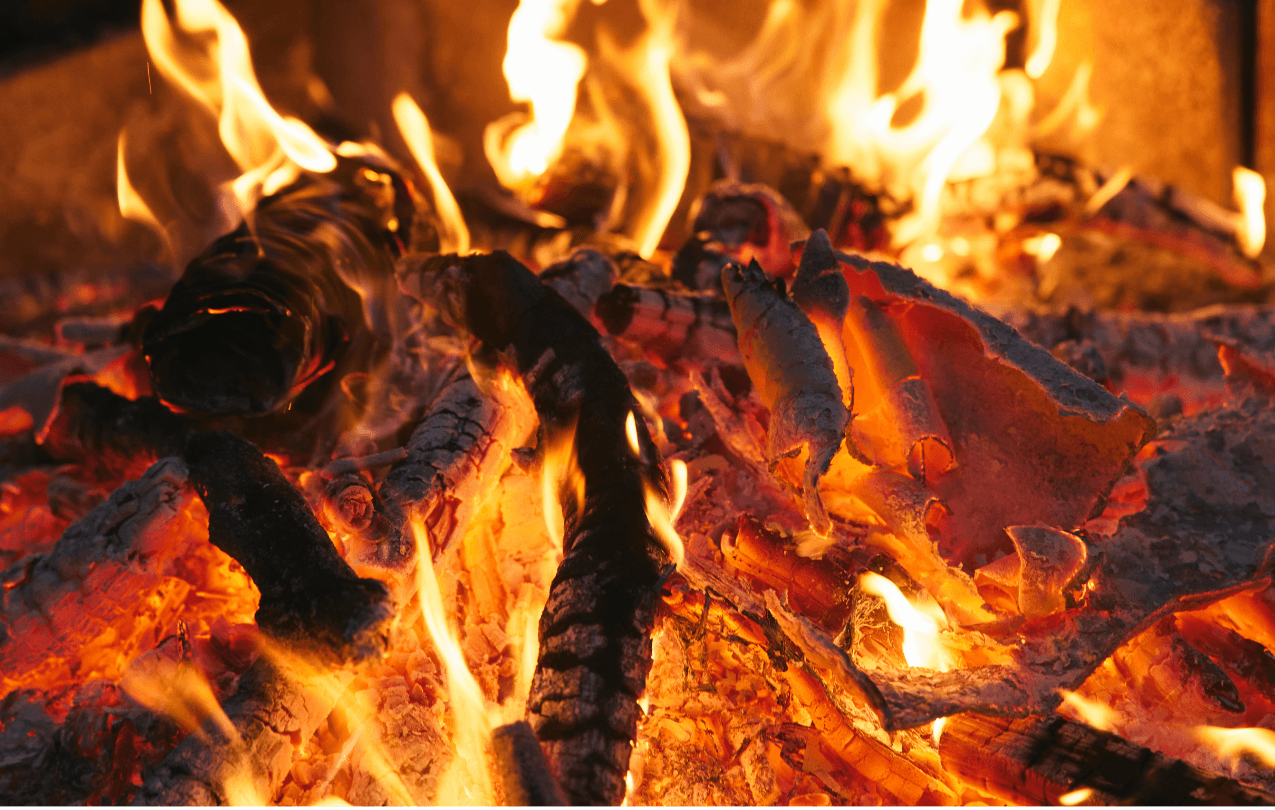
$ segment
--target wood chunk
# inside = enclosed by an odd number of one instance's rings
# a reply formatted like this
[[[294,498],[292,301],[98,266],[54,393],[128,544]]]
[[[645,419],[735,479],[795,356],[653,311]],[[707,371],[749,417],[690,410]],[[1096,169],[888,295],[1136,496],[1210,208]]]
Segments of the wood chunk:
[[[1006,529],[1017,550],[1020,561],[1018,583],[1018,604],[1020,612],[1029,619],[1037,618],[1061,611],[1065,606],[1064,589],[1083,569],[1088,558],[1088,549],[1080,537],[1056,528],[1044,526],[1013,526]]]
[[[1080,803],[1152,805],[1210,804],[1258,805],[1275,803],[1275,796],[1223,777],[1209,774],[1111,734],[1053,715],[1012,719],[963,714],[951,717],[943,727],[939,745],[943,766],[979,790],[1017,804],[1058,805],[1062,796],[1080,790],[1089,790]]]
[[[725,362],[735,361],[738,351],[735,329],[727,304],[716,294],[618,284],[597,300],[595,314],[609,334],[638,343],[669,362],[682,357],[709,358]]]

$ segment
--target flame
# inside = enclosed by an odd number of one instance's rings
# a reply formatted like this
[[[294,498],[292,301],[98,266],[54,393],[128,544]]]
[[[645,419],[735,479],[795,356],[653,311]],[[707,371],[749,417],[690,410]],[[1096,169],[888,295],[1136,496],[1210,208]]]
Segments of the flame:
[[[117,201],[120,212],[123,217],[139,223],[149,228],[161,238],[170,256],[174,255],[170,236],[151,209],[132,184],[128,176],[125,163],[126,145],[126,134],[122,129],[118,137],[117,155]]]
[[[1072,806],[1080,804],[1089,799],[1093,794],[1092,788],[1080,788],[1058,796],[1058,803],[1065,806]]]
[[[1048,263],[1062,246],[1062,238],[1056,233],[1049,232],[1035,236],[1029,237],[1023,240],[1022,245],[1024,252],[1033,255],[1041,264]]]
[[[948,717],[940,717],[935,720],[932,725],[932,739],[936,747],[940,745],[942,731],[948,721]]]
[[[428,551],[430,547],[425,527],[418,515],[410,521],[417,552],[418,593],[425,625],[446,670],[452,713],[453,742],[457,751],[451,767],[456,781],[449,786],[457,791],[456,795],[438,799],[440,804],[455,804],[462,800],[475,804],[492,804],[494,795],[488,760],[494,718],[488,713],[482,691],[467,665],[458,640],[447,620],[441,594]],[[443,779],[446,786],[451,780]]]
[[[888,615],[893,622],[904,629],[903,654],[909,666],[947,671],[953,668],[954,663],[951,655],[941,642],[939,636],[940,630],[947,628],[946,619],[936,605],[928,612],[924,612],[913,605],[889,579],[869,571],[859,578],[859,586],[867,593],[875,595],[885,600]]]
[[[580,0],[521,0],[510,20],[507,51],[502,66],[512,101],[529,103],[529,115],[516,113],[489,124],[484,133],[484,150],[501,184],[513,189],[523,188],[540,176],[561,153],[563,138],[575,112],[578,85],[587,65],[587,57],[579,46],[558,40],[574,16]]]
[[[1033,30],[1037,32],[1035,44],[1025,63],[1024,71],[1030,79],[1040,79],[1052,61],[1057,44],[1058,18],[1062,0],[1036,0],[1031,18]]]
[[[1065,689],[1059,689],[1058,693],[1062,698],[1062,705],[1068,707],[1085,723],[1100,730],[1111,730],[1115,725],[1116,713],[1112,708]]]
[[[672,502],[668,502],[656,488],[644,480],[643,484],[646,514],[651,526],[675,565],[680,568],[685,558],[685,547],[673,524],[685,500],[687,480],[687,465],[679,459],[674,459],[669,464],[672,481]],[[636,457],[641,455],[634,412],[630,411],[626,419],[626,434],[630,448]]]
[[[162,0],[142,0],[141,29],[150,56],[159,72],[201,104],[217,119],[221,142],[243,173],[230,187],[241,212],[249,211],[258,196],[277,190],[301,169],[321,173],[333,170],[337,162],[327,144],[299,119],[281,116],[267,101],[255,77],[246,38],[231,14],[216,0],[175,0],[176,29],[165,13]],[[197,49],[188,42],[206,43]]]
[[[1084,60],[1078,65],[1071,82],[1053,110],[1038,122],[1033,129],[1033,135],[1037,138],[1041,138],[1054,132],[1070,121],[1072,125],[1072,137],[1076,140],[1082,139],[1094,130],[1103,117],[1103,111],[1094,105],[1089,97],[1089,86],[1093,71],[1093,64],[1091,60]]]
[[[438,169],[430,125],[422,110],[407,93],[399,93],[392,102],[392,114],[403,138],[430,185],[433,193],[435,207],[441,220],[440,252],[464,254],[470,250],[470,235],[454,196]]]
[[[1237,220],[1237,233],[1236,238],[1241,251],[1247,258],[1254,259],[1261,253],[1266,237],[1266,226],[1264,212],[1266,193],[1264,179],[1260,174],[1242,166],[1236,166],[1233,172],[1234,195],[1240,214]]]
[[[558,431],[548,440],[544,455],[541,480],[542,490],[542,503],[547,532],[558,548],[562,547],[564,540],[564,520],[561,496],[564,486],[574,490],[577,504],[583,504],[585,493],[585,482],[583,474],[577,463],[574,443],[576,428],[574,422],[569,429]]]
[[[1256,756],[1268,767],[1275,767],[1275,731],[1263,728],[1224,728],[1209,726],[1200,726],[1195,731],[1200,740],[1215,747],[1217,754],[1222,757],[1237,760],[1246,754]]]
[[[896,92],[877,96],[878,74],[874,42],[883,6],[880,0],[862,3],[856,11],[846,72],[828,99],[830,134],[823,153],[833,164],[851,166],[868,181],[879,180],[898,197],[912,199],[917,210],[894,233],[896,243],[909,243],[938,225],[940,193],[958,159],[990,126],[1000,105],[1002,93],[998,75],[1005,58],[1004,36],[1019,23],[1015,14],[1003,11],[993,15],[978,7],[966,19],[963,0],[931,0],[927,5],[920,36],[920,50],[915,68]],[[893,120],[904,104],[920,100],[922,108],[910,124],[896,125]]]

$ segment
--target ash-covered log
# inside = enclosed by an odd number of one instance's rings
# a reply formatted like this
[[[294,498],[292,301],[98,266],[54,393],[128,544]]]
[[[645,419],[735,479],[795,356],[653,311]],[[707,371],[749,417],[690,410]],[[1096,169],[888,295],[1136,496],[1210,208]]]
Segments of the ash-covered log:
[[[387,587],[378,580],[359,578],[340,556],[301,494],[291,485],[277,465],[247,440],[226,431],[203,431],[190,435],[184,450],[191,481],[209,512],[209,540],[242,564],[262,594],[257,620],[263,631],[298,648],[341,661],[365,659],[384,653],[394,612]]]
[[[1015,719],[963,714],[950,717],[942,729],[939,750],[944,766],[980,790],[1014,803],[1045,805],[1065,804],[1138,805],[1267,805],[1275,803],[1275,796],[1224,777],[1208,774],[1188,764],[1134,744],[1118,736],[1052,714]]]
[[[509,255],[499,252],[489,255],[435,257],[400,269],[403,288],[442,311],[447,320],[482,342],[487,350],[510,354],[541,419],[542,447],[563,444],[573,436],[582,487],[560,486],[564,523],[564,559],[553,582],[541,621],[539,658],[528,703],[529,715],[567,798],[572,803],[619,804],[641,707],[638,703],[651,662],[650,638],[659,576],[668,559],[646,517],[645,489],[666,489],[661,459],[641,419],[636,419],[637,454],[626,439],[626,421],[640,410],[625,377],[601,343],[597,330],[570,304]]]

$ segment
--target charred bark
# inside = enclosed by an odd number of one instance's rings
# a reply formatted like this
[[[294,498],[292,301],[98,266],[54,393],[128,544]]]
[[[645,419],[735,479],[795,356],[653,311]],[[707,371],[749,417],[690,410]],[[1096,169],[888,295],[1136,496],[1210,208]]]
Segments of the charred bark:
[[[1186,763],[1133,744],[1117,736],[1053,715],[1011,719],[964,714],[951,717],[943,728],[939,748],[944,766],[978,789],[1014,803],[1053,805],[1070,792],[1077,800],[1065,803],[1157,805],[1265,805],[1275,802],[1275,796],[1224,777],[1208,774]]]
[[[264,632],[299,648],[340,660],[362,659],[381,654],[386,646],[393,612],[388,589],[378,580],[359,578],[337,552],[301,494],[284,477],[278,466],[247,440],[226,432],[209,431],[192,434],[185,446],[185,455],[192,483],[209,511],[209,540],[242,564],[262,594],[256,620]]]
[[[576,462],[584,480],[582,493],[569,486],[560,488],[564,519],[564,559],[552,584],[540,625],[540,654],[528,704],[530,717],[569,802],[617,805],[625,793],[624,781],[640,711],[638,703],[651,662],[650,637],[658,578],[666,561],[645,514],[644,486],[665,489],[661,459],[641,419],[636,420],[639,454],[629,448],[624,423],[639,408],[624,376],[585,317],[510,256],[501,252],[492,255],[434,258],[417,270],[404,268],[402,281],[491,350],[510,354],[540,417],[545,447],[574,435]]]

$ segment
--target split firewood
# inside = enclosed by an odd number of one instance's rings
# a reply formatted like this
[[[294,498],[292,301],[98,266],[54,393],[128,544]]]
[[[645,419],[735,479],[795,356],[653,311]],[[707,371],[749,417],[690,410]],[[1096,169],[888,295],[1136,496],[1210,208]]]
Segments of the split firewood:
[[[565,444],[571,430],[583,487],[558,486],[564,522],[564,556],[541,618],[539,658],[528,703],[529,714],[567,799],[577,803],[618,803],[624,794],[624,780],[640,710],[638,703],[651,662],[649,633],[653,620],[655,584],[667,559],[646,516],[646,491],[665,492],[666,483],[659,455],[642,420],[636,420],[637,453],[629,445],[625,425],[639,408],[621,371],[602,345],[598,333],[579,312],[505,252],[465,257],[444,256],[426,260],[420,267],[400,267],[403,288],[442,311],[446,319],[494,351],[510,355],[540,417],[544,446]]]
[[[270,802],[292,767],[293,759],[333,710],[349,675],[324,675],[329,683],[317,684],[294,666],[262,654],[240,678],[237,689],[221,706],[225,716],[205,719],[196,731],[188,735],[160,764],[143,775],[143,781],[130,803],[135,806],[223,806],[233,804],[262,804]]]
[[[387,587],[376,579],[360,579],[340,556],[303,497],[284,476],[279,467],[248,441],[228,432],[208,431],[191,434],[183,451],[192,482],[209,512],[209,540],[242,564],[262,594],[256,620],[264,632],[295,647],[341,661],[358,660],[380,655],[385,649],[394,612]]]
[[[782,458],[808,453],[803,481],[806,515],[814,531],[825,537],[832,525],[819,493],[819,483],[844,439],[848,415],[832,364],[813,324],[791,300],[767,278],[760,265],[754,261],[747,267],[732,264],[723,269],[722,282],[736,327],[740,351],[749,376],[762,401],[772,411],[767,438],[767,458],[772,472]]]
[[[532,409],[519,388],[494,380],[486,396],[468,373],[462,373],[446,388],[414,430],[406,446],[407,458],[394,465],[379,485],[378,493],[390,530],[364,557],[383,566],[400,567],[414,554],[412,536],[405,531],[406,522],[416,516],[426,528],[435,558],[462,537],[471,519],[492,492],[510,462],[512,450],[521,446],[534,427]]]
[[[984,629],[1005,644],[1011,663],[968,668],[946,673],[882,670],[870,673],[887,706],[884,721],[888,728],[911,728],[942,716],[967,711],[1001,714],[1037,713],[1053,709],[1059,703],[1058,689],[1075,689],[1125,641],[1165,616],[1184,609],[1195,609],[1267,580],[1275,535],[1275,497],[1265,483],[1268,473],[1264,457],[1252,448],[1268,446],[1275,431],[1275,416],[1265,398],[1251,397],[1212,411],[1174,421],[1156,440],[1133,473],[1146,484],[1144,508],[1123,518],[1110,536],[1089,536],[1089,556],[1098,559],[1087,579],[1065,597],[1077,606],[1019,626],[1007,625],[1003,636],[992,624]]]
[[[595,314],[609,334],[635,343],[669,361],[682,357],[704,357],[728,362],[739,355],[735,330],[728,306],[717,294],[686,292],[678,290],[616,284],[609,292],[598,299]]]
[[[153,465],[141,478],[123,485],[79,521],[68,528],[50,553],[30,555],[3,572],[3,601],[0,616],[0,691],[78,676],[80,670],[116,667],[128,661],[156,628],[171,624],[192,587],[187,581],[164,574],[165,565],[201,539],[202,529],[189,512],[193,496],[185,463],[176,458],[165,458]]]
[[[297,401],[300,407],[319,408],[346,368],[365,369],[388,350],[376,308],[393,298],[393,261],[414,238],[430,238],[413,230],[430,228],[420,218],[411,191],[396,171],[369,158],[338,158],[336,170],[326,175],[307,174],[279,192],[259,201],[251,218],[192,260],[143,335],[142,344],[156,393],[163,401],[193,413],[257,415],[278,411]],[[297,396],[322,377],[325,381],[301,401]]]
[[[977,789],[1010,802],[1029,805],[1084,804],[1177,805],[1184,804],[1261,805],[1275,804],[1275,796],[1224,777],[1208,774],[1188,764],[1141,747],[1112,734],[1053,715],[1012,719],[963,714],[949,718],[941,730],[939,749],[944,766]]]

